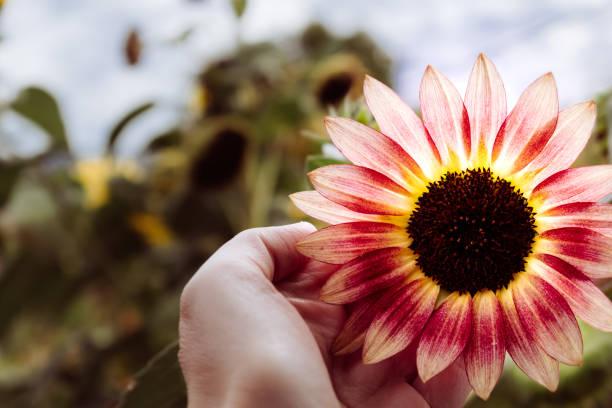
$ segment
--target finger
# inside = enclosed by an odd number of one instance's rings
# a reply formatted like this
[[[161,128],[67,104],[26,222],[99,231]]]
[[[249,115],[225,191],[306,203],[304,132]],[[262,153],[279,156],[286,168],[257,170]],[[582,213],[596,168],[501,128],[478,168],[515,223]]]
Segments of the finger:
[[[199,326],[201,321],[206,323],[229,326],[240,323],[224,318],[223,313],[224,308],[236,314],[244,309],[246,314],[265,315],[265,306],[269,303],[285,299],[270,282],[275,276],[279,278],[295,269],[300,269],[308,260],[295,249],[295,243],[315,229],[312,225],[307,223],[299,223],[285,226],[252,229],[244,231],[222,246],[196,273],[184,288],[181,298],[181,322]],[[218,313],[209,321],[209,310],[213,305]],[[271,314],[278,308],[273,306]],[[261,297],[262,293],[269,295]]]
[[[301,272],[290,276],[279,283],[277,287],[295,308],[303,319],[308,325],[319,347],[329,370],[331,366],[330,351],[334,339],[339,332],[346,317],[343,305],[326,304],[320,300],[320,290],[331,274],[338,269],[338,265],[325,264],[311,259]]]
[[[206,262],[210,268],[231,264],[235,267],[244,267],[261,273],[269,280],[277,281],[301,269],[308,262],[308,258],[303,255],[296,250],[296,244],[308,235],[316,230],[312,224],[305,222],[275,227],[256,228],[244,231],[225,244]]]
[[[270,329],[287,322],[292,316],[286,316],[292,312],[297,316],[296,312],[270,282],[275,276],[280,278],[291,270],[301,268],[308,260],[295,250],[295,243],[315,228],[306,222],[286,226],[251,229],[241,233],[220,248],[198,271],[187,284],[181,297],[181,323],[199,329],[206,327],[213,336],[212,340],[217,340],[220,336],[215,333],[220,332],[227,335],[239,330],[246,332],[250,330],[256,333],[266,327]],[[234,343],[240,343],[241,339],[229,339]],[[274,320],[274,315],[281,315]],[[243,343],[249,339],[242,339]]]
[[[338,265],[327,264],[314,260],[309,260],[301,273],[291,274],[287,275],[277,286],[281,292],[285,293],[287,297],[296,297],[304,299],[319,300],[321,288],[331,275],[341,267]]]
[[[417,390],[405,382],[400,380],[384,384],[378,391],[367,400],[360,404],[355,405],[360,408],[376,408],[380,407],[391,408],[403,408],[407,407],[416,408],[431,408],[427,401],[423,398]]]
[[[416,375],[416,341],[405,350],[393,357],[374,364],[363,364],[362,359],[362,352],[358,351],[345,356],[339,356],[335,358],[332,373],[337,392],[341,399],[350,406],[369,400],[381,394],[385,395],[392,391],[402,394],[407,393],[412,387],[407,383],[406,378],[413,379]]]
[[[424,383],[417,377],[413,383],[414,388],[422,394],[432,408],[453,408],[462,407],[464,403],[471,391],[471,387],[468,381],[463,360],[464,359],[460,357],[445,370],[425,383]]]

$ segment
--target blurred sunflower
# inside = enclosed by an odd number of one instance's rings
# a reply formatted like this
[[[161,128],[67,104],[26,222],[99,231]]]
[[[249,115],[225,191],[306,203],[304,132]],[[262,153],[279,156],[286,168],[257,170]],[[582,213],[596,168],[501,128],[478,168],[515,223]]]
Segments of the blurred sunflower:
[[[597,202],[612,191],[612,165],[570,168],[590,136],[595,118],[595,104],[587,101],[559,112],[555,81],[551,73],[541,76],[524,91],[513,110],[507,116],[505,91],[496,67],[483,55],[478,56],[463,100],[451,82],[431,66],[426,69],[420,88],[422,120],[385,85],[368,76],[363,87],[366,101],[382,132],[348,119],[328,118],[325,124],[334,144],[353,164],[321,167],[308,175],[316,190],[292,194],[293,203],[309,215],[331,224],[300,242],[299,251],[317,260],[342,266],[322,288],[321,298],[330,303],[355,305],[333,347],[337,354],[349,353],[363,347],[363,362],[374,363],[386,359],[418,340],[417,369],[423,382],[435,376],[460,357],[464,360],[468,378],[476,394],[486,400],[501,375],[506,351],[526,374],[549,389],[555,391],[559,378],[559,362],[578,366],[582,360],[582,337],[575,315],[600,330],[612,331],[612,304],[592,280],[612,277],[612,205]]]
[[[315,67],[313,74],[314,94],[319,105],[323,108],[330,106],[337,106],[348,96],[355,98],[361,95],[362,81],[366,70],[363,64],[359,58],[350,54],[338,54],[328,58]]]
[[[137,231],[147,242],[150,245],[156,247],[165,247],[172,243],[173,239],[172,233],[168,227],[160,217],[150,213],[140,212],[142,213],[136,213],[129,216],[129,222],[133,229]]]
[[[225,117],[210,120],[208,126],[202,130],[205,138],[193,142],[192,150],[189,167],[189,176],[191,183],[195,188],[203,190],[225,187],[237,178],[243,168],[247,153],[250,138],[248,128],[237,119]]]
[[[74,167],[74,173],[75,177],[82,187],[84,192],[84,204],[86,208],[93,209],[99,208],[108,202],[109,198],[109,182],[114,178],[122,178],[132,181],[137,181],[143,178],[142,170],[135,161],[124,160],[120,160],[110,157],[99,157],[101,158],[84,159],[77,161]]]

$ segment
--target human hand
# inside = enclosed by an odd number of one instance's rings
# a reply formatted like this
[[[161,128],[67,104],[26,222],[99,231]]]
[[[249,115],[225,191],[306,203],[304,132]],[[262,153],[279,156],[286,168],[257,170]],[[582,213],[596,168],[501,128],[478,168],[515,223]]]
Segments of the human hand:
[[[253,229],[242,232],[219,249],[199,270],[185,288],[181,300],[180,341],[179,359],[186,380],[190,407],[428,407],[453,407],[461,405],[471,390],[459,361],[424,385],[416,376],[414,347],[377,364],[363,365],[359,351],[343,357],[331,355],[330,348],[345,319],[343,306],[327,304],[319,300],[320,287],[338,267],[310,260],[296,251],[295,244],[315,229],[308,222],[286,226]]]

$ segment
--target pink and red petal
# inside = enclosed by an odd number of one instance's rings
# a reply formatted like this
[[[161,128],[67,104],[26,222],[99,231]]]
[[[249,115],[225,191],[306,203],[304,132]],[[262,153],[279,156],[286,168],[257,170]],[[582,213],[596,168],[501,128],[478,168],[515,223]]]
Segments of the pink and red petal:
[[[518,278],[512,289],[514,302],[525,331],[530,331],[537,342],[550,356],[563,363],[573,365],[578,365],[582,363],[583,346],[581,333],[574,315],[570,307],[560,294],[549,284],[537,275],[527,273]]]
[[[392,224],[368,222],[354,222],[329,226],[313,233],[297,244],[298,251],[311,258],[324,262],[334,264],[343,264],[373,250],[390,247],[408,247],[411,242],[409,237],[404,228]]]
[[[409,275],[416,270],[416,259],[414,253],[407,248],[386,248],[366,253],[344,265],[330,277],[321,290],[321,299],[327,303],[343,304],[350,303],[365,297],[383,289],[395,286],[404,282]]]
[[[433,67],[427,66],[421,83],[420,94],[420,101],[423,120],[424,124],[435,143],[444,163],[450,163],[453,154],[462,159],[462,164],[467,164],[467,160],[470,156],[471,146],[470,126],[468,114],[460,95],[452,83]]]
[[[574,313],[584,321],[594,327],[604,331],[612,332],[612,301],[586,276],[575,267],[559,258],[546,254],[539,254],[528,264],[528,268],[540,276],[554,287],[566,300]]]
[[[406,153],[404,149],[391,139],[371,128],[351,119],[335,117],[328,117],[325,122],[327,130],[335,146],[353,163],[376,171],[388,177],[409,191],[414,189],[416,183],[423,184],[423,175],[421,169],[412,158]]]
[[[402,285],[395,288],[377,293],[355,303],[354,307],[340,332],[334,341],[332,348],[333,353],[337,355],[349,354],[359,349],[364,343],[366,332],[376,315],[381,314],[390,306],[401,293],[404,286]]]
[[[503,82],[495,66],[484,54],[480,54],[473,68],[465,94],[465,105],[470,121],[470,131],[472,140],[471,153],[472,160],[478,162],[479,149],[483,148],[488,155],[487,160],[488,162],[497,133],[506,117],[506,96]]]
[[[538,344],[535,339],[531,330],[527,330],[523,325],[516,309],[513,298],[511,288],[499,291],[497,296],[501,306],[504,318],[504,332],[506,335],[506,345],[509,353],[517,366],[531,378],[543,385],[551,391],[555,391],[558,385],[559,379],[559,365],[558,361],[549,356]]]
[[[464,353],[464,358],[467,375],[474,392],[482,399],[487,399],[498,381],[503,371],[505,351],[506,353],[504,327],[502,311],[496,296],[491,290],[477,292],[474,296],[472,304],[472,333]]]
[[[593,100],[575,105],[560,112],[555,130],[549,141],[539,154],[525,168],[526,172],[536,171],[537,173],[533,180],[533,186],[537,184],[553,174],[559,171],[567,169],[576,159],[586,144],[591,135],[595,123],[596,115],[596,106]]]
[[[332,225],[342,223],[358,221],[363,221],[384,222],[392,217],[379,215],[358,213],[327,199],[316,191],[305,191],[296,193],[289,196],[294,205],[307,215]]]
[[[470,335],[472,320],[471,308],[472,304],[470,295],[453,292],[446,299],[435,311],[428,321],[421,337],[417,351],[417,366],[419,375],[424,383],[447,368],[463,352]]]
[[[391,138],[405,150],[419,165],[427,177],[432,177],[440,159],[439,154],[431,138],[428,134],[421,120],[407,104],[403,102],[399,96],[388,87],[370,76],[366,76],[364,83],[364,94],[367,105],[375,118],[380,128],[381,132]]]
[[[577,227],[590,229],[606,235],[612,235],[612,204],[589,202],[577,202],[566,204],[552,208],[538,215],[538,221],[545,229],[551,229],[567,227]]]
[[[350,165],[330,165],[315,170],[309,173],[310,180],[318,192],[328,199],[356,212],[369,214],[392,215],[404,215],[409,213],[413,204],[410,193],[385,176],[371,169]]]
[[[595,202],[600,200],[612,192],[612,165],[598,165],[585,167],[571,168],[558,172],[549,177],[536,186],[533,190],[530,199],[542,202],[538,209],[540,211],[565,204],[577,202]]]
[[[558,101],[557,90],[553,76],[549,73],[537,79],[523,92],[514,108],[506,119],[498,133],[493,148],[493,154],[494,168],[502,174],[518,171],[530,162],[544,147],[554,132],[558,115]]]
[[[565,260],[580,270],[592,279],[607,278],[612,277],[612,237],[609,237],[587,228],[565,227],[542,232],[539,237],[538,245],[536,249],[536,253],[546,253],[554,255]]]
[[[365,364],[375,363],[387,358],[399,352],[405,348],[419,335],[432,312],[439,292],[439,286],[428,278],[412,280],[402,291],[399,297],[382,313],[376,316],[366,334],[363,355],[363,360]]]

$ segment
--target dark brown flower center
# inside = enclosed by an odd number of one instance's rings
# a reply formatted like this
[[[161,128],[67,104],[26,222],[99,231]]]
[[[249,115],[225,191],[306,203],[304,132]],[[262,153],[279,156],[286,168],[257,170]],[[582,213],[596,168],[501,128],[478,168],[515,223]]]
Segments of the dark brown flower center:
[[[535,214],[523,194],[508,181],[493,176],[489,169],[473,169],[460,172],[448,172],[440,180],[429,184],[426,192],[421,195],[417,201],[415,210],[410,217],[407,229],[413,240],[410,247],[418,256],[418,263],[424,274],[432,278],[444,289],[451,291],[468,292],[473,294],[482,289],[496,290],[508,285],[515,274],[523,270],[526,258],[529,254],[536,235],[535,224]]]
[[[190,173],[190,177],[194,187],[201,189],[217,188],[225,186],[235,179],[241,169],[248,145],[247,136],[240,131],[232,128],[222,128],[214,134],[211,142],[200,152],[194,158]]]
[[[325,80],[318,90],[318,101],[322,107],[327,107],[330,105],[336,106],[344,99],[351,89],[353,85],[353,78],[349,73],[341,72],[331,76]]]

